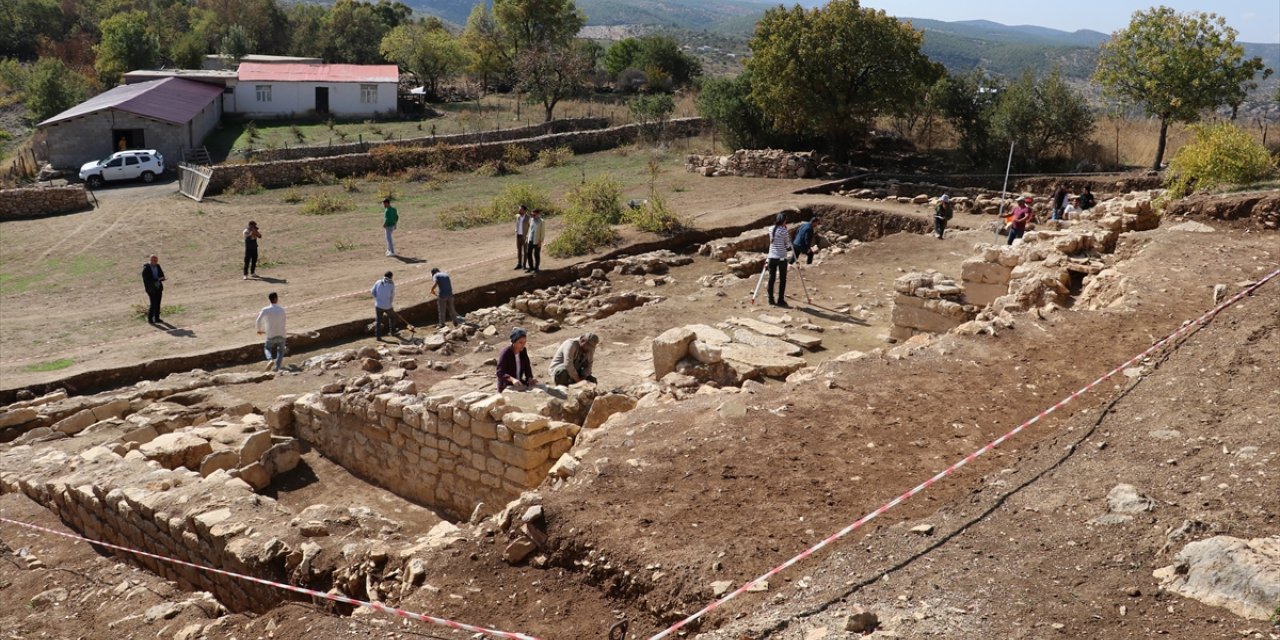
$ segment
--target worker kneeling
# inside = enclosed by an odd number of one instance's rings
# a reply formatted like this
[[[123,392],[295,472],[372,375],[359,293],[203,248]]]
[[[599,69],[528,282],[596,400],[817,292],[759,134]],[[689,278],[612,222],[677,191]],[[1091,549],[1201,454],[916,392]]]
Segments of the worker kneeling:
[[[598,335],[588,332],[576,338],[568,339],[562,343],[552,359],[550,366],[550,371],[554,384],[566,386],[585,380],[592,383],[597,383],[596,378],[592,376],[592,369],[595,349],[599,343]]]

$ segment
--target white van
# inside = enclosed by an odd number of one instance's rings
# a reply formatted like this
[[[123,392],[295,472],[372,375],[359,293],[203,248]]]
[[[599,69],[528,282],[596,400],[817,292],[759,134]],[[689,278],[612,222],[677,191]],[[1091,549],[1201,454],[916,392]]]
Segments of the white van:
[[[107,181],[131,180],[140,179],[146,183],[152,183],[156,177],[164,172],[164,159],[157,150],[128,150],[115,153],[105,159],[84,164],[79,171],[79,178],[92,189],[97,189]]]

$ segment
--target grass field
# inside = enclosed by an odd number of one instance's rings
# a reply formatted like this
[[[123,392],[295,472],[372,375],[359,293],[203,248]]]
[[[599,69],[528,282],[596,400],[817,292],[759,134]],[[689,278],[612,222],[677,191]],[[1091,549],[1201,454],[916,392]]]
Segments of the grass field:
[[[249,148],[266,149],[394,140],[515,128],[542,123],[543,111],[540,105],[518,104],[514,95],[491,94],[475,101],[429,105],[437,114],[425,117],[389,120],[383,119],[335,119],[289,122],[265,120],[227,123],[206,140],[206,146],[217,159]],[[604,117],[616,125],[632,122],[624,97],[608,97],[596,100],[565,100],[555,108],[555,118]],[[678,97],[673,117],[697,116],[692,96],[686,94]]]

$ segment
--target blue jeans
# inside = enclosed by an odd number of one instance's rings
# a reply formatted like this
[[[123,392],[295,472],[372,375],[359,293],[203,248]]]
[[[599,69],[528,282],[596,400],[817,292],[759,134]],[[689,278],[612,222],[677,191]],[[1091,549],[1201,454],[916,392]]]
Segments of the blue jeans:
[[[267,337],[264,344],[264,354],[267,361],[275,360],[275,368],[278,372],[282,367],[282,363],[286,350],[286,336]]]
[[[1025,228],[1017,228],[1011,227],[1008,232],[1008,239],[1007,244],[1012,245],[1017,239],[1022,237],[1025,231]]]
[[[393,236],[396,226],[388,226],[384,227],[387,250],[388,253],[395,254],[395,250]]]

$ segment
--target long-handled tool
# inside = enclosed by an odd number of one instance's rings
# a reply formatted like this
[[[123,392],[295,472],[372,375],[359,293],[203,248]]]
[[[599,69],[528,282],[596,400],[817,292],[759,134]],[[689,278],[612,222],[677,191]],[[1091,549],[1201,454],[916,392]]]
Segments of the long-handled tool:
[[[752,305],[755,305],[759,290],[764,281],[764,278],[768,269],[768,261],[766,257],[765,263],[750,299]]]
[[[800,264],[800,255],[795,251],[795,247],[793,244],[792,249],[795,261],[794,263],[800,276],[802,287],[805,293],[807,302],[812,305],[812,300],[809,294],[803,273],[803,269]]]
[[[398,319],[404,324],[405,328],[410,334],[410,341],[416,340],[416,327],[411,323],[404,319],[402,315],[397,311],[392,311]]]

